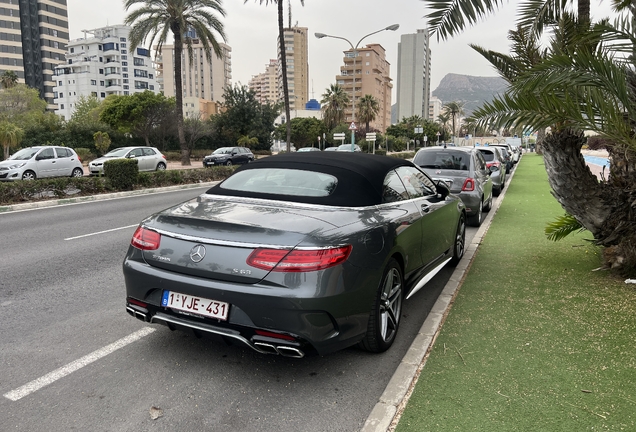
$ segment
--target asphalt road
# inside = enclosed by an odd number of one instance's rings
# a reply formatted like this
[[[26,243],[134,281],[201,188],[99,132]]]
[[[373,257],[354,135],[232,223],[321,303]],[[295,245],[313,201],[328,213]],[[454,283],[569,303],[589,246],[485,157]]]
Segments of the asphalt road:
[[[125,313],[125,295],[121,264],[136,225],[147,215],[200,194],[203,188],[2,214],[0,214],[0,314],[2,321],[0,336],[0,431],[356,431],[361,428],[421,326],[452,271],[447,268],[405,304],[400,332],[394,345],[386,354],[371,354],[354,347],[331,355],[294,359],[263,355],[241,346],[227,346],[223,341],[202,339],[156,325],[146,325]],[[468,242],[477,229],[468,229]]]

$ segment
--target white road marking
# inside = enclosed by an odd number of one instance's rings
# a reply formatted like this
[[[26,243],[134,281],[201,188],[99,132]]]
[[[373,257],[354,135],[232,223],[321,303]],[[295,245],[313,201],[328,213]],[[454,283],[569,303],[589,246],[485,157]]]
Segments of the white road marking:
[[[78,239],[96,235],[107,233],[111,232],[130,228],[139,226],[136,223],[135,225],[131,225],[123,227],[116,228],[108,230],[101,231],[78,236],[64,239],[65,241]]]
[[[13,401],[16,401],[80,369],[85,366],[102,358],[109,354],[134,342],[154,332],[155,328],[146,327],[107,346],[97,350],[48,374],[41,377],[5,394],[4,397]]]

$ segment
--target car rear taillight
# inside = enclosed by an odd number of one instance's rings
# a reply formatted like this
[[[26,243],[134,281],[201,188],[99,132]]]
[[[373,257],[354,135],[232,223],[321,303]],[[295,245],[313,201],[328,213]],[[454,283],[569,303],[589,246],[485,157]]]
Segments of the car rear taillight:
[[[474,191],[475,189],[475,180],[472,178],[467,178],[464,183],[462,187],[462,191]]]
[[[127,300],[130,304],[132,304],[145,308],[147,308],[147,303],[128,297]]]
[[[161,154],[161,157],[165,160],[167,160],[165,155]]]
[[[269,249],[261,248],[254,250],[247,260],[247,264],[253,267],[269,271],[282,272],[307,272],[320,270],[335,266],[345,261],[349,256],[352,249],[351,245],[325,249],[309,249],[291,250]]]
[[[159,248],[161,238],[160,234],[154,231],[149,230],[139,226],[134,233],[131,241],[131,245],[141,250],[155,250]]]

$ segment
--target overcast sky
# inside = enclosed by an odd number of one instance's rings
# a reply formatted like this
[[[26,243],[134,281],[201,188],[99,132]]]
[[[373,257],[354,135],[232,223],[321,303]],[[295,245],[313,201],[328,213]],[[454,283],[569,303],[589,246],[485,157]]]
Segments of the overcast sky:
[[[384,47],[391,67],[395,95],[397,68],[397,51],[400,35],[414,33],[419,29],[426,28],[424,2],[417,0],[305,0],[304,8],[298,0],[291,0],[292,12],[292,24],[309,28],[309,47],[310,95],[319,100],[327,87],[334,82],[342,64],[343,52],[350,47],[345,41],[331,38],[315,39],[314,33],[319,32],[346,38],[354,45],[365,35],[393,24],[400,24],[398,31],[385,31],[364,39],[360,46],[370,43],[379,43]],[[275,5],[261,6],[259,0],[222,0],[227,17],[223,18],[227,39],[226,43],[232,48],[232,83],[247,84],[252,76],[265,71],[265,65],[277,56],[277,10]],[[508,52],[507,31],[514,27],[517,1],[513,0],[488,19],[451,40],[431,43],[432,57],[431,86],[434,91],[446,74],[453,73],[477,76],[497,76],[491,65],[467,45],[472,42],[497,51]],[[74,39],[83,37],[82,30],[88,30],[115,24],[122,24],[126,14],[121,0],[67,0],[69,16],[70,38]],[[608,14],[608,10],[600,11],[592,6],[592,15]],[[285,2],[285,26],[288,26],[287,2]]]

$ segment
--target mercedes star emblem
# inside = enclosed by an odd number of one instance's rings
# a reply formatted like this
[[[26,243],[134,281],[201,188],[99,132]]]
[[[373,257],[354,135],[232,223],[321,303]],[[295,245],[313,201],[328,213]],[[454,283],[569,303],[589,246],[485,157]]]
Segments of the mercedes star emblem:
[[[206,254],[206,250],[204,246],[200,244],[193,247],[190,252],[190,258],[194,263],[198,263],[201,262],[204,258]]]

